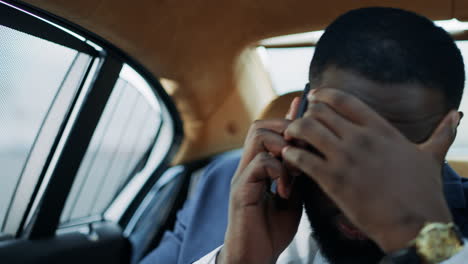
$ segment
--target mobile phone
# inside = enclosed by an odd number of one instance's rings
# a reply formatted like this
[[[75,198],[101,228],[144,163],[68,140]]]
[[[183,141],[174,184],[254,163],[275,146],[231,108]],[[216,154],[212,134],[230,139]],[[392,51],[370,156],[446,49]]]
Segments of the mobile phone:
[[[308,105],[308,103],[307,96],[311,89],[309,84],[308,82],[305,86],[301,99],[297,114],[296,113],[295,119],[302,118],[307,109]]]
[[[299,106],[298,111],[296,114],[295,119],[302,118],[307,109],[308,105],[308,103],[307,96],[310,90],[310,85],[308,82],[305,86],[301,99]],[[270,193],[274,195],[278,194],[277,193],[277,184],[276,180],[275,180],[271,182],[270,189]],[[315,153],[317,153],[317,151],[311,145],[306,148]],[[296,142],[292,142],[294,146],[295,145],[300,145]]]
[[[301,118],[307,110],[308,106],[308,101],[307,97],[311,89],[310,85],[308,82],[305,86],[304,91],[301,97],[301,101],[299,105],[298,111],[295,117],[295,119]],[[317,155],[318,155],[323,158],[323,154],[319,152],[316,148],[310,145],[306,145],[303,143],[293,141],[292,144],[298,146],[298,147],[302,147]]]

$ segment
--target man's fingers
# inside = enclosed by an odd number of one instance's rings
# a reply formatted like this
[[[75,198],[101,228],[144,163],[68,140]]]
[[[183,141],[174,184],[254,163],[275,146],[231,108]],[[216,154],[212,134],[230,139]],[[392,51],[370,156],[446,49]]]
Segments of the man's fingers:
[[[275,133],[267,129],[257,129],[250,137],[247,144],[252,147],[254,157],[258,153],[263,152],[272,153],[275,157],[279,157],[283,148],[288,144],[282,135]]]
[[[354,125],[349,121],[345,119],[334,110],[328,105],[324,103],[320,102],[313,102],[313,101],[308,104],[308,108],[304,116],[305,117],[313,117],[321,122],[327,127],[332,130],[334,134],[341,138],[345,135],[348,134]]]
[[[447,152],[453,142],[455,138],[456,132],[456,128],[458,124],[460,116],[457,111],[453,110],[448,113],[439,124],[430,137],[430,138],[423,143],[419,145],[420,149],[427,152],[432,153],[439,162],[443,162],[445,158]]]
[[[286,140],[298,139],[307,143],[317,149],[321,153],[325,155],[325,157],[332,156],[337,153],[339,144],[339,140],[335,134],[331,130],[326,127],[319,121],[313,118],[302,118],[293,122],[288,128],[285,132],[285,136]]]
[[[330,168],[330,164],[327,161],[312,153],[299,148],[287,146],[283,151],[283,159],[288,163],[304,172],[310,179],[314,181],[320,186],[322,190],[328,194],[330,198],[334,199],[334,195],[345,190],[346,182],[347,180],[342,172],[339,168]]]
[[[242,177],[246,177],[244,179],[240,179],[241,184],[246,184],[248,194],[253,196],[247,200],[256,201],[260,201],[261,196],[265,192],[266,184],[272,181],[278,180],[278,194],[283,198],[287,199],[290,194],[292,183],[287,178],[288,176],[281,162],[266,152],[258,153],[252,161],[243,172]]]
[[[291,121],[283,119],[270,119],[266,120],[257,120],[250,126],[248,135],[249,134],[253,133],[255,130],[260,129],[267,129],[272,131],[278,134],[282,134],[286,128],[287,128]]]
[[[240,172],[246,168],[250,162],[254,159],[257,154],[262,152],[271,153],[274,157],[279,157],[283,148],[288,144],[282,135],[267,129],[260,128],[255,130],[250,134],[249,134],[244,146],[249,146],[244,151],[242,158],[238,167],[238,171]],[[232,179],[236,178],[236,176]]]
[[[322,102],[327,104],[338,113],[346,119],[350,120],[354,123],[361,125],[381,126],[386,129],[391,126],[380,116],[366,104],[352,95],[336,89],[328,88],[321,88],[315,90],[315,92],[309,94],[308,99],[310,104],[316,101]]]
[[[318,156],[308,151],[298,148],[289,146],[284,148],[282,154],[283,160],[295,167],[299,169],[306,174],[306,175],[314,180],[316,180],[317,175],[323,174],[323,169],[325,161]]]
[[[283,119],[274,119],[270,120],[265,120],[255,121],[251,127],[247,136],[246,140],[245,145],[251,147],[251,149],[246,150],[246,154],[249,155],[247,152],[254,152],[250,154],[253,155],[246,160],[250,161],[258,152],[269,152],[276,156],[279,156],[283,147],[285,146],[286,142],[283,137],[284,132],[287,128],[291,121]]]
[[[286,119],[291,120],[295,119],[294,118],[297,114],[301,99],[299,98],[301,97],[295,97],[292,101],[289,109],[287,114],[286,115]]]
[[[257,154],[261,152],[269,152],[277,156],[279,156],[283,147],[284,147],[286,143],[282,135],[287,127],[291,121],[283,119],[273,119],[271,120],[263,120],[255,121],[253,125],[252,124],[250,128],[244,144],[244,153],[238,168],[238,171],[242,171]]]
[[[246,181],[249,182],[254,182],[263,181],[267,179],[274,180],[279,178],[283,176],[284,170],[282,165],[280,161],[275,158],[271,155],[265,152],[260,152],[256,156],[249,166],[248,170],[252,173],[246,173],[247,176]]]
[[[293,186],[294,181],[294,177],[290,174],[286,172],[284,165],[280,168],[283,172],[276,182],[277,187],[276,191],[282,198],[287,199],[290,197]]]

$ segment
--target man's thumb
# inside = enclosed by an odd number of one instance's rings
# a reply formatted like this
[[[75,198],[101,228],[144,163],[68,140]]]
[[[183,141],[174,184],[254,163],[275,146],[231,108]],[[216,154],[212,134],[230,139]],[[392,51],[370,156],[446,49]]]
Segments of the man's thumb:
[[[453,142],[455,138],[456,133],[456,129],[459,121],[459,115],[457,111],[453,110],[449,112],[439,124],[430,137],[423,143],[419,145],[421,150],[432,153],[438,161],[443,162],[445,158],[447,152]]]
[[[286,115],[286,119],[290,120],[294,120],[297,114],[298,108],[299,108],[300,100],[301,100],[300,97],[295,97],[292,101],[289,109]]]

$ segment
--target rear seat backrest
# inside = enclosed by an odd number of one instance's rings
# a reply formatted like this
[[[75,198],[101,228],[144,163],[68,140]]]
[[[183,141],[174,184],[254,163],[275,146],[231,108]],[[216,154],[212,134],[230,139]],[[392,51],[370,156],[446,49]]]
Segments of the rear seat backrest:
[[[301,97],[302,93],[302,91],[297,91],[295,92],[291,92],[277,97],[267,105],[261,113],[258,119],[267,119],[284,118],[288,111],[291,103],[294,98],[297,97]]]
[[[461,177],[468,178],[468,158],[466,159],[452,159],[448,160],[449,165],[454,169]]]

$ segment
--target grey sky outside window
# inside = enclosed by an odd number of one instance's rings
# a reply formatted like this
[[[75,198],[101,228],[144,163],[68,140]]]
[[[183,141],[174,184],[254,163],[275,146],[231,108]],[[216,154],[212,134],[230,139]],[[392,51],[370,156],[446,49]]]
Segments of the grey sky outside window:
[[[272,80],[273,87],[279,96],[289,92],[302,90],[305,83],[308,82],[308,70],[315,47],[301,47],[299,48],[269,48],[264,52],[260,50],[264,64],[269,72]],[[468,159],[468,120],[463,119],[458,129],[457,137],[450,150],[447,156],[448,159]],[[466,65],[465,71],[468,73],[468,41],[457,41],[457,44],[461,51]],[[468,113],[468,92],[465,90],[460,108],[464,113]],[[465,87],[466,89],[467,80]]]
[[[61,223],[65,224],[73,221],[101,215],[126,184],[142,166],[138,167],[141,162],[144,166],[145,156],[153,146],[162,123],[161,113],[158,104],[153,95],[145,94],[140,87],[141,83],[125,76],[127,74],[121,74],[121,78],[117,82],[98,125],[77,175],[61,216]],[[132,72],[127,65],[122,72]]]
[[[300,47],[296,48],[270,48],[266,49],[266,53],[263,57],[265,66],[269,72],[272,80],[273,87],[279,96],[280,95],[293,91],[302,90],[308,81],[308,71],[311,59],[315,49],[314,47]]]
[[[458,128],[457,136],[455,141],[452,146],[448,154],[448,157],[454,159],[468,159],[468,119],[462,119]],[[465,74],[468,74],[468,41],[457,41],[457,44],[461,51],[465,64]],[[467,86],[468,82],[468,75],[465,84],[465,89],[464,93],[460,107],[460,111],[463,111],[465,114],[468,113],[468,90]]]
[[[83,71],[77,71],[81,76],[89,62],[86,55],[80,55],[77,51],[0,25],[0,34],[2,38],[0,45],[0,73],[1,79],[0,88],[0,162],[2,183],[0,187],[0,231],[17,186],[32,148],[53,103],[64,83],[65,79],[75,80],[69,76],[76,71],[70,71],[71,67],[83,67]],[[76,85],[67,83],[75,92],[81,79],[81,78],[76,78]]]

